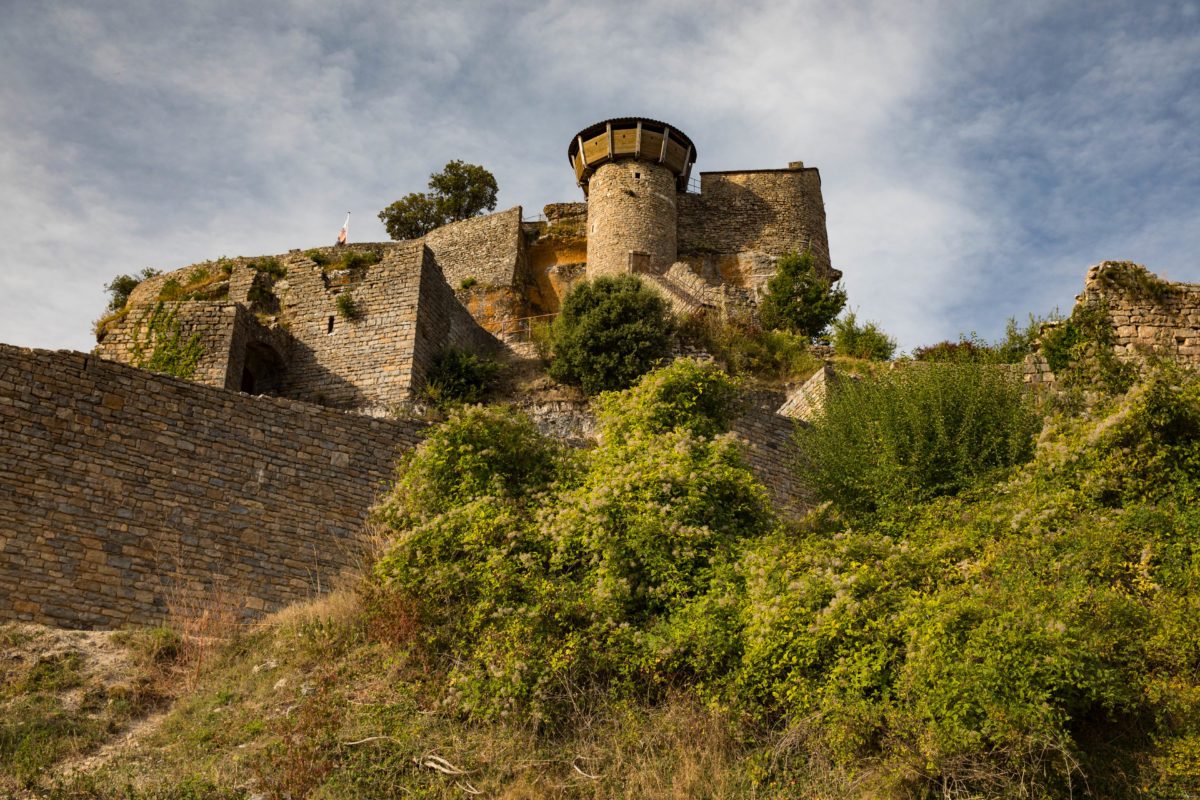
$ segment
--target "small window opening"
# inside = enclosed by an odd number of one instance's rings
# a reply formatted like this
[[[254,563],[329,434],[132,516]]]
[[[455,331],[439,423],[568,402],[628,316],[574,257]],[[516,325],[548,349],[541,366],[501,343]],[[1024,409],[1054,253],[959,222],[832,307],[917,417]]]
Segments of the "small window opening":
[[[635,179],[641,179],[642,176],[640,172],[635,172]]]
[[[328,317],[327,329],[327,333],[332,333],[333,331],[335,318],[332,316]]]

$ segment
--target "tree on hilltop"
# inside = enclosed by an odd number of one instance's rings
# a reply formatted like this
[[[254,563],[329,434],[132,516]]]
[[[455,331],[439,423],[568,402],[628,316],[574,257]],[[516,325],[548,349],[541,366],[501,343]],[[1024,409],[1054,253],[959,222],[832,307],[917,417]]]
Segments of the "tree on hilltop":
[[[385,208],[378,215],[392,240],[420,238],[433,229],[447,223],[470,218],[495,209],[498,188],[495,178],[485,167],[454,160],[447,164],[442,171],[430,175],[429,192],[409,194]]]

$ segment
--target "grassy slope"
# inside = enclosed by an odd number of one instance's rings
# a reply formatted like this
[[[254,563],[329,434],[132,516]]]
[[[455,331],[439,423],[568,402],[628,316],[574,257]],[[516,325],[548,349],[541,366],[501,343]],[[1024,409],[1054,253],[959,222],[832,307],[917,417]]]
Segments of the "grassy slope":
[[[1025,788],[1024,778],[1004,774],[1004,760],[954,762],[955,748],[930,739],[929,729],[953,737],[953,726],[926,728],[905,740],[904,719],[891,718],[884,738],[856,760],[830,758],[803,724],[742,713],[727,703],[703,704],[683,686],[654,707],[627,700],[574,717],[561,734],[538,734],[525,725],[475,724],[441,707],[446,665],[425,654],[401,609],[357,586],[279,615],[258,630],[240,632],[197,672],[169,666],[180,653],[147,643],[130,645],[151,683],[173,674],[187,683],[157,731],[93,773],[78,777],[57,776],[49,766],[104,740],[86,731],[120,729],[151,705],[82,704],[69,713],[77,728],[63,727],[61,712],[29,669],[6,674],[0,791],[37,786],[53,797],[241,797],[256,791],[268,797],[461,797],[479,792],[491,797],[816,797],[940,796],[924,773],[941,775],[947,796],[956,796],[954,780],[996,781],[993,796]],[[854,599],[865,619],[897,611],[869,606],[887,601],[887,587],[910,587],[895,596],[949,598],[972,613],[1019,604],[1030,613],[999,619],[999,632],[1038,616],[1049,635],[1045,664],[1061,656],[1064,670],[1077,669],[1072,652],[1125,648],[1130,631],[1139,634],[1139,694],[1131,700],[1091,674],[1066,678],[1118,698],[1070,724],[1072,748],[1045,747],[1055,769],[1098,797],[1180,797],[1200,786],[1200,648],[1194,620],[1200,618],[1200,521],[1194,484],[1154,485],[1151,481],[1195,473],[1190,463],[1175,472],[1160,470],[1162,448],[1122,432],[1135,401],[1059,427],[1043,435],[1037,459],[1001,484],[892,515],[852,534],[825,517],[789,534],[797,579],[823,563],[874,587]],[[933,717],[989,699],[938,696],[938,686],[913,683],[895,706]],[[976,665],[1018,654],[1028,638],[1018,633],[1011,648],[986,642],[971,657]],[[941,639],[917,626],[906,635],[921,637],[934,658]],[[929,602],[929,613],[960,619],[960,607]],[[1088,629],[1087,620],[1115,610],[1126,616]],[[80,685],[66,664],[59,685]],[[1068,637],[1057,640],[1062,613]],[[891,654],[904,664],[903,646]],[[1054,780],[1041,788],[1056,796]]]

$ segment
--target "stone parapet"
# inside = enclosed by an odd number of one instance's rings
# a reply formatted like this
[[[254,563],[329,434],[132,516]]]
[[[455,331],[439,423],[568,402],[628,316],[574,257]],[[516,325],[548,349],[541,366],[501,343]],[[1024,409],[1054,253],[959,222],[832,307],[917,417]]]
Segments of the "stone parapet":
[[[419,441],[426,424],[411,420],[379,420],[280,398],[253,397],[135,369],[81,353],[29,350],[0,345],[0,608],[0,619],[31,621],[63,627],[101,628],[162,623],[173,608],[197,608],[241,598],[235,609],[251,618],[326,589],[340,572],[358,565],[363,546],[362,525],[369,508],[390,481],[397,453]]]

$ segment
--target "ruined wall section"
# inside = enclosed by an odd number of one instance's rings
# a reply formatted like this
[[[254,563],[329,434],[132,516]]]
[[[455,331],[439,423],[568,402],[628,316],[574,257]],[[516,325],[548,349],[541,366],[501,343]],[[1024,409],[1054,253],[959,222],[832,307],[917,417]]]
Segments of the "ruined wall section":
[[[94,351],[99,357],[113,361],[148,368],[156,346],[162,346],[177,334],[179,345],[186,345],[196,335],[202,352],[191,379],[208,386],[227,387],[234,326],[239,307],[235,303],[206,301],[154,302],[134,308],[121,319],[112,323]],[[159,322],[152,331],[153,321],[157,318]]]
[[[371,504],[390,478],[398,449],[414,446],[422,434],[423,422],[377,420],[277,398],[253,397],[154,374],[75,352],[30,350],[0,345],[0,540],[0,617],[67,627],[113,627],[162,623],[170,603],[245,597],[245,615],[256,616],[311,595],[357,561],[360,527]]]
[[[456,347],[482,355],[495,355],[501,346],[500,341],[481,325],[466,307],[460,302],[443,277],[430,251],[426,248],[419,283],[419,297],[412,354],[411,388],[415,391],[423,385],[433,360],[444,347]]]
[[[775,259],[789,251],[811,249],[817,267],[836,279],[841,275],[832,269],[819,170],[800,165],[778,170],[756,170],[701,173],[701,193],[679,195],[678,230],[679,257],[697,273],[713,283],[722,282],[758,291],[774,272]]]
[[[303,253],[289,256],[286,286],[277,285],[281,304],[281,322],[292,338],[290,361],[280,394],[343,409],[382,408],[408,399],[413,367],[413,352],[422,272],[427,252],[419,240],[391,250],[380,262],[334,278]],[[349,295],[358,314],[351,318],[339,313],[338,297]]]
[[[732,430],[745,444],[745,454],[748,465],[766,489],[774,507],[784,518],[799,519],[812,505],[811,497],[797,478],[796,422],[776,412],[787,400],[785,392],[772,390],[759,390],[746,393],[746,411],[732,424]]]
[[[1169,356],[1188,366],[1200,366],[1200,284],[1166,282],[1143,266],[1127,262],[1106,261],[1089,269],[1083,293],[1076,299],[1081,302],[1105,300],[1117,335],[1116,353],[1127,358],[1150,353]]]
[[[422,240],[432,253],[448,284],[457,290],[465,279],[472,279],[481,285],[497,287],[513,287],[518,281],[522,266],[523,242],[521,219],[522,209],[518,206],[505,211],[451,223],[431,231]]]

